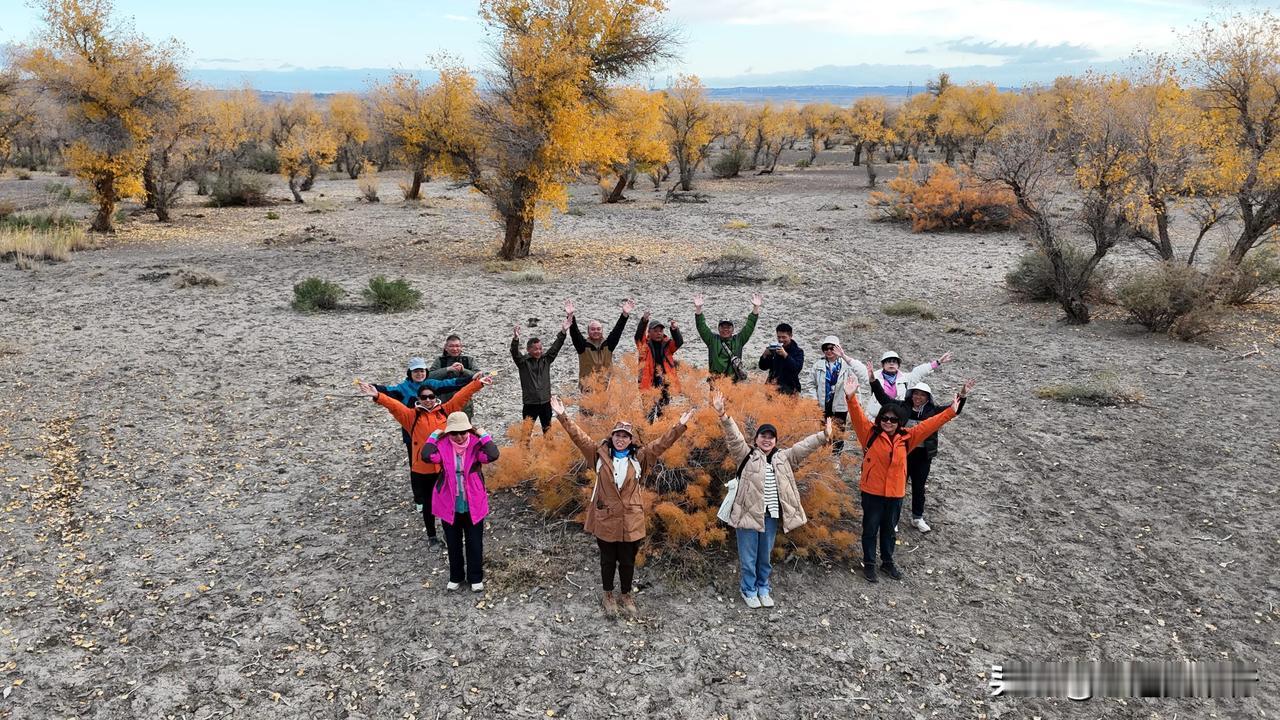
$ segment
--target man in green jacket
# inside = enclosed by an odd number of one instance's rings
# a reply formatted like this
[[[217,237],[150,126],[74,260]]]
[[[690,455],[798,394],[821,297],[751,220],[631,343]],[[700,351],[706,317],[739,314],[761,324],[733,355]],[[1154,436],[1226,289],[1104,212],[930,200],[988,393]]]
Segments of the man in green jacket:
[[[762,296],[759,292],[752,294],[752,309],[741,331],[734,333],[734,322],[727,320],[721,320],[718,325],[718,333],[713,333],[705,322],[703,311],[704,296],[700,292],[693,297],[697,330],[708,349],[708,368],[711,373],[733,378],[735,382],[745,379],[747,375],[742,367],[741,356],[742,350],[754,331],[762,302]]]

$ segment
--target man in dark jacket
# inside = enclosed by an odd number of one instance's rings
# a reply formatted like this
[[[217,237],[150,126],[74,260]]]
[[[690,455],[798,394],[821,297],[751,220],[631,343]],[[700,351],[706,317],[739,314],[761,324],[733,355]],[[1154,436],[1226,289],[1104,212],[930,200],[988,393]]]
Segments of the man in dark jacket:
[[[912,490],[912,525],[922,533],[927,533],[931,529],[924,519],[925,489],[933,458],[938,452],[938,433],[933,433],[907,455],[907,470]],[[880,404],[895,411],[904,422],[903,428],[910,428],[926,419],[944,411],[949,405],[938,406],[934,403],[930,387],[925,383],[919,382],[908,391],[908,397],[904,400],[889,398],[878,378],[873,378],[870,384],[873,393]],[[957,415],[963,410],[966,398],[961,395]]]
[[[518,369],[522,393],[522,418],[538,418],[544,433],[550,428],[552,413],[550,402],[551,396],[550,368],[564,343],[571,320],[566,318],[550,349],[544,351],[541,340],[536,337],[530,337],[526,343],[526,353],[520,353],[521,326],[515,326],[510,348],[512,358]]]
[[[464,346],[460,336],[451,333],[447,338],[442,350],[442,354],[436,358],[430,368],[429,378],[435,380],[463,378],[468,380],[481,370],[478,365],[472,357],[463,354]],[[460,388],[437,389],[437,396],[441,402],[448,402]],[[463,410],[470,417],[473,411],[470,401]]]
[[[768,371],[767,382],[776,385],[781,393],[797,395],[800,391],[800,375],[804,362],[804,351],[794,342],[792,327],[786,323],[781,323],[776,328],[777,342],[769,345],[759,360],[758,368]]]

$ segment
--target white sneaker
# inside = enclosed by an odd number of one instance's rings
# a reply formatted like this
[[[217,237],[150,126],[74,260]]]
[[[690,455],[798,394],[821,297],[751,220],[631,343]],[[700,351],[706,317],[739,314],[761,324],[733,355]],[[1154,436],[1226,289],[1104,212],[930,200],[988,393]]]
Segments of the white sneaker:
[[[457,591],[460,587],[460,583],[452,582],[448,582],[446,586],[446,591]]]
[[[766,593],[758,594],[759,605],[766,608],[772,608],[775,604],[770,594]]]
[[[915,528],[921,532],[924,533],[930,532],[931,528],[925,521],[923,518],[913,518],[912,523]]]
[[[484,589],[484,582],[480,582],[471,584],[471,590],[474,592],[482,592]]]
[[[424,505],[415,503],[415,512],[419,514],[421,514],[422,513],[424,509]]]
[[[762,604],[758,596],[742,594],[742,598],[749,608],[756,609],[760,608]]]

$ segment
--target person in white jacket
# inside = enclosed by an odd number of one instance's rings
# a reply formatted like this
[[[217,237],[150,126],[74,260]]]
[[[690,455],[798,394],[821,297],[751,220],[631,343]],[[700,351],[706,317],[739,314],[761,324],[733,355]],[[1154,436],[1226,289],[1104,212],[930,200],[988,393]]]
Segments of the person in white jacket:
[[[823,356],[804,377],[804,390],[807,396],[815,398],[823,409],[823,418],[833,418],[838,427],[843,431],[847,417],[847,402],[843,392],[844,382],[855,370],[856,365],[846,360],[839,338],[831,334],[822,339],[820,347]],[[843,441],[835,441],[833,445],[833,453],[838,454],[843,450]]]
[[[946,352],[936,360],[919,365],[904,373],[900,372],[901,358],[894,350],[884,352],[880,359],[881,368],[874,371],[869,363],[864,363],[841,352],[843,360],[848,363],[863,385],[868,387],[873,376],[880,380],[886,395],[896,399],[906,399],[910,389],[939,367],[953,359],[952,353]],[[868,418],[875,418],[880,408],[880,403],[872,396],[862,404]]]

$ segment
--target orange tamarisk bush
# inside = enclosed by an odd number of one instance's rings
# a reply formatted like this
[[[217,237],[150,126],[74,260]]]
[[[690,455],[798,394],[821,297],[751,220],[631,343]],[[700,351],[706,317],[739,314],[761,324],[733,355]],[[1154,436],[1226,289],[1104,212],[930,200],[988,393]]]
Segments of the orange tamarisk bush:
[[[717,413],[711,408],[706,371],[685,365],[678,370],[682,392],[674,393],[671,405],[652,423],[647,416],[657,398],[657,391],[640,392],[637,386],[635,355],[629,353],[607,370],[589,378],[580,397],[562,397],[571,416],[592,437],[603,441],[617,420],[631,421],[641,444],[659,437],[691,405],[698,408],[684,436],[668,451],[645,480],[644,505],[648,520],[647,556],[678,557],[682,554],[727,546],[733,531],[715,517],[727,482],[736,474],[737,461],[728,455]],[[489,484],[494,489],[526,488],[531,505],[546,516],[584,521],[595,475],[565,432],[556,426],[546,435],[530,432],[532,425],[526,421],[507,428],[510,445],[491,469]],[[818,451],[795,471],[809,523],[788,534],[779,534],[775,553],[823,560],[850,558],[860,552],[855,498],[858,467],[856,456],[848,458],[839,473],[830,453]],[[786,447],[821,429],[821,412],[814,400],[776,394],[772,388],[756,381],[736,384],[720,381],[715,387],[725,394],[728,411],[750,439],[759,424],[769,422],[779,428],[779,445]]]
[[[1016,199],[1007,188],[977,178],[966,168],[955,169],[945,164],[935,164],[924,172],[915,160],[900,168],[898,177],[888,183],[890,192],[872,192],[870,200],[886,220],[910,221],[914,233],[938,230],[984,230],[1009,228],[1017,217]]]

